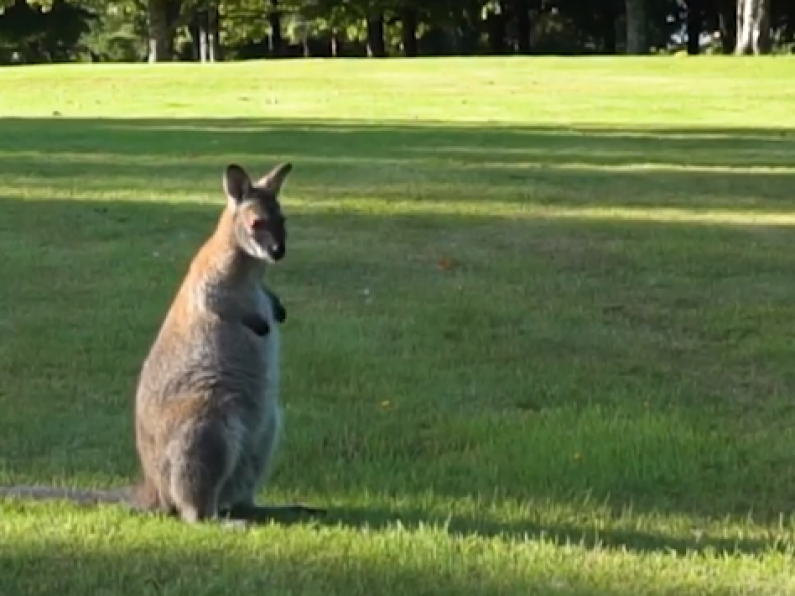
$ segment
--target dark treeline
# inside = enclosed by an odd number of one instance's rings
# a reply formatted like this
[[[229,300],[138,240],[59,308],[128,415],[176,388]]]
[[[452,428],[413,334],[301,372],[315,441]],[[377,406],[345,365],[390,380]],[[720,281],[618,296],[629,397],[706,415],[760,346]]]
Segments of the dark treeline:
[[[795,0],[269,0],[0,0],[0,64],[75,61],[150,61],[243,59],[265,57],[355,57],[538,54],[641,54],[665,52],[759,54],[793,51],[795,36]]]

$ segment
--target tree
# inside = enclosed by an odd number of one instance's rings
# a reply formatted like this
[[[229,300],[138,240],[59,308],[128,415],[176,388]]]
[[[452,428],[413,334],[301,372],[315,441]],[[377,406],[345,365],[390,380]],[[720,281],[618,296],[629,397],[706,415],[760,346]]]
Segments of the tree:
[[[281,15],[278,0],[270,0],[270,9],[268,13],[268,21],[270,26],[269,45],[269,50],[272,56],[278,56],[282,54],[283,50],[283,44],[281,26]]]
[[[183,6],[182,8],[185,13],[192,15],[191,35],[194,48],[194,57],[202,62],[214,62],[221,59],[220,36],[220,7],[218,1],[206,0],[198,2],[195,6]]]
[[[507,18],[504,6],[499,0],[494,0],[487,4],[484,10],[487,14],[486,19],[488,30],[488,37],[490,52],[497,55],[506,53],[507,47],[506,41],[507,25]]]
[[[753,54],[757,55],[770,53],[771,49],[770,4],[770,0],[737,0],[737,34],[735,50],[736,55]]]
[[[531,27],[530,16],[530,4],[528,0],[512,0],[508,5],[508,11],[515,20],[516,26],[516,51],[521,54],[528,54],[530,51],[530,31]]]
[[[648,35],[647,8],[646,0],[626,0],[626,54],[645,54],[649,52]]]
[[[80,7],[98,15],[107,14],[132,14],[146,11],[148,27],[148,62],[157,62],[174,59],[174,36],[176,25],[176,20],[181,8],[181,0],[119,0],[115,1],[91,0],[69,0],[68,4],[75,7]],[[61,0],[6,0],[5,4],[20,4],[26,2],[31,5],[49,10]]]
[[[374,7],[367,11],[367,51],[369,57],[382,57],[386,56],[386,52],[384,36],[384,12],[378,7]]]
[[[95,15],[81,6],[62,0],[53,0],[47,4],[28,2],[24,0],[13,0],[0,6],[0,60],[28,62],[64,62],[85,57],[87,53],[84,45],[80,41],[83,36],[90,31]]]
[[[417,31],[419,19],[418,7],[412,2],[406,1],[401,4],[399,10],[399,19],[401,23],[401,43],[404,55],[407,57],[414,57],[418,54]]]
[[[233,58],[255,58],[294,55],[344,55],[381,57],[400,52],[403,56],[502,53],[609,53],[647,54],[651,48],[679,48],[677,37],[685,29],[688,54],[699,54],[705,31],[721,42],[723,53],[762,54],[771,52],[775,43],[783,48],[795,41],[795,1],[779,0],[434,0],[253,0],[0,0],[0,62],[17,61],[33,62],[73,60],[146,60],[153,62],[180,60],[219,61],[222,48]]]
[[[697,55],[700,51],[700,41],[703,24],[703,11],[702,0],[688,0],[686,9],[687,31],[687,52],[691,55]]]
[[[173,60],[174,54],[173,40],[174,32],[170,16],[172,11],[173,0],[147,0],[149,50],[148,59],[149,63]]]

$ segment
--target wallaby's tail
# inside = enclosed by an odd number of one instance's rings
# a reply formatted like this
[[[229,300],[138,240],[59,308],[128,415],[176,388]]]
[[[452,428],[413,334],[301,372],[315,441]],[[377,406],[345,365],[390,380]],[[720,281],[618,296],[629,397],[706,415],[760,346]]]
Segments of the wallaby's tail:
[[[4,498],[30,500],[63,500],[87,506],[96,505],[101,503],[120,504],[131,504],[133,497],[133,489],[128,488],[115,490],[94,490],[63,488],[44,486],[0,486],[0,499]]]
[[[9,499],[63,501],[67,501],[84,506],[94,506],[100,504],[121,504],[127,506],[130,510],[142,513],[164,511],[161,507],[158,491],[149,483],[144,482],[133,486],[111,490],[103,490],[62,488],[47,486],[0,486],[0,499]]]

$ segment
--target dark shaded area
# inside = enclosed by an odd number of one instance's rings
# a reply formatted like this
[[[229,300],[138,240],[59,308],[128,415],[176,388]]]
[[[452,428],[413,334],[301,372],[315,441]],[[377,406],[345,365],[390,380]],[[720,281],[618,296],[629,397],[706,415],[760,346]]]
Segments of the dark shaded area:
[[[226,541],[214,547],[202,546],[168,545],[158,550],[126,549],[114,552],[110,549],[90,550],[56,542],[39,547],[26,546],[12,551],[0,551],[0,589],[9,596],[26,595],[103,593],[136,596],[194,595],[199,588],[202,594],[251,593],[267,593],[285,596],[316,594],[339,596],[378,594],[386,590],[421,596],[474,593],[484,596],[501,596],[507,594],[558,594],[562,596],[636,596],[635,587],[605,589],[571,573],[546,573],[530,580],[520,565],[507,565],[508,572],[500,576],[480,562],[470,560],[465,566],[467,573],[457,575],[446,560],[443,566],[436,559],[425,562],[389,561],[373,557],[350,557],[327,551],[297,553],[269,548],[263,553],[241,548]],[[712,590],[710,594],[730,596],[730,590]]]
[[[481,201],[483,187],[506,187],[501,202],[534,203],[552,207],[593,206],[603,207],[684,208],[695,211],[717,210],[768,212],[785,212],[788,203],[779,190],[782,184],[795,184],[795,131],[778,129],[652,128],[647,129],[592,127],[558,128],[491,124],[466,126],[437,123],[370,124],[306,120],[90,120],[53,118],[49,120],[25,119],[1,119],[5,145],[15,151],[0,157],[0,167],[7,177],[34,175],[47,179],[69,178],[82,168],[102,167],[103,178],[84,182],[93,191],[111,183],[114,176],[133,178],[141,176],[142,164],[124,160],[128,156],[147,158],[147,175],[190,183],[192,176],[207,176],[207,163],[191,164],[191,159],[217,155],[264,154],[270,149],[273,160],[290,157],[311,178],[322,176],[334,182],[327,188],[303,188],[316,201],[333,201],[338,197],[327,190],[338,186],[348,196],[372,192],[378,182],[366,176],[347,176],[378,166],[411,168],[410,178],[422,179],[426,190],[420,192],[404,185],[381,184],[376,195],[381,199],[434,200],[435,187],[441,181],[458,176],[473,183],[461,185],[456,201]],[[49,146],[42,150],[39,133],[46,126]],[[594,201],[590,188],[603,190]],[[528,196],[526,190],[533,186],[539,190]]]
[[[82,51],[80,39],[90,31],[96,20],[96,15],[78,4],[56,0],[48,10],[25,0],[14,0],[0,5],[0,65],[14,61],[21,62],[67,62],[73,60]]]
[[[429,525],[444,528],[449,534],[462,536],[499,537],[516,541],[545,540],[563,545],[569,543],[589,548],[617,549],[640,553],[675,553],[679,555],[690,553],[709,553],[714,556],[759,555],[774,552],[791,553],[795,547],[795,536],[784,532],[766,539],[752,539],[741,537],[718,537],[705,535],[697,528],[693,528],[689,539],[671,537],[639,530],[621,530],[571,525],[550,525],[521,521],[513,524],[484,519],[475,519],[456,516],[429,516],[427,512],[416,510],[398,512],[369,510],[331,510],[318,523],[322,525],[342,526],[356,528],[386,529],[398,523],[410,530],[416,530]]]

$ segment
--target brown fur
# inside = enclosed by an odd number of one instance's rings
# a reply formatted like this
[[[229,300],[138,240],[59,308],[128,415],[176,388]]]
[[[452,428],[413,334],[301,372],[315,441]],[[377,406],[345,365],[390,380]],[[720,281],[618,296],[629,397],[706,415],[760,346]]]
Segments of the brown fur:
[[[135,436],[142,476],[140,484],[128,491],[65,491],[43,487],[0,488],[0,495],[36,498],[64,498],[80,502],[126,502],[139,510],[175,513],[188,523],[211,519],[223,513],[250,521],[285,513],[322,511],[295,505],[262,508],[253,502],[257,490],[270,471],[281,429],[281,412],[279,404],[279,321],[286,315],[280,301],[261,283],[267,267],[285,256],[286,234],[278,194],[292,166],[284,163],[254,184],[240,166],[229,165],[223,177],[227,203],[214,232],[195,256],[142,367],[136,392]]]

